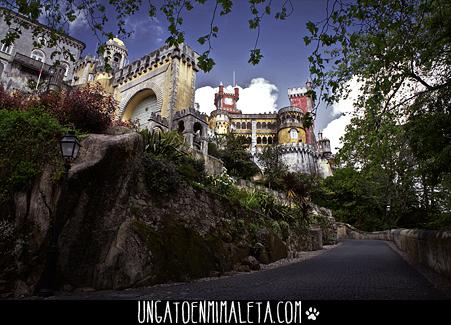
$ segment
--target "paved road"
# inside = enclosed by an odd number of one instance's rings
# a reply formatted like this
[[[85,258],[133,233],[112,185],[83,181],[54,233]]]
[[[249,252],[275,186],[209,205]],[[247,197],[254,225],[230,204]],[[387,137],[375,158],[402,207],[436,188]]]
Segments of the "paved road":
[[[305,300],[322,299],[334,300],[349,299],[446,299],[444,295],[436,289],[419,273],[407,263],[383,241],[370,241],[350,240],[337,247],[320,255],[308,260],[263,271],[220,278],[213,280],[168,285],[122,291],[94,293],[84,296],[72,296],[68,298],[105,299],[248,299],[254,300],[265,299],[301,299]]]

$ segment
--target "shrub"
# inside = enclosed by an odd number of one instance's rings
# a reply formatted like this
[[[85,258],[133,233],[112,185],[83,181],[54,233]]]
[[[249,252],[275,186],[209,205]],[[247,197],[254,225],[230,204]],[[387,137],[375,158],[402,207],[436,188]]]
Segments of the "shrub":
[[[145,129],[140,132],[143,137],[144,147],[145,152],[157,158],[170,160],[174,162],[182,158],[185,154],[182,150],[184,149],[185,143],[183,137],[178,133],[174,131],[168,132],[151,132]]]
[[[117,107],[117,103],[111,95],[105,94],[101,87],[97,85],[91,85],[83,87],[75,88],[67,91],[57,92],[47,92],[40,95],[23,94],[18,92],[13,93],[9,93],[0,87],[0,108],[7,109],[26,110],[40,107],[55,117],[62,125],[71,126],[83,132],[94,133],[101,133],[111,126],[114,119],[114,113]]]
[[[6,91],[3,87],[4,86],[0,85],[0,109],[18,109],[22,107],[24,100],[24,96],[22,93],[18,92],[11,93]]]
[[[58,142],[64,132],[63,128],[54,117],[40,109],[33,108],[26,111],[10,110],[0,109],[0,208],[3,203],[9,199],[13,192],[24,189],[31,184],[35,177],[41,173],[44,164],[54,161],[55,163],[59,159]]]
[[[149,192],[159,194],[165,194],[177,191],[182,180],[178,172],[174,163],[170,161],[166,160],[157,159],[153,156],[149,154],[145,154],[143,162],[145,170],[144,173],[146,186]]]
[[[203,182],[206,176],[205,169],[204,161],[195,159],[190,156],[182,156],[179,160],[177,164],[177,171],[187,180],[191,182]]]
[[[51,111],[63,125],[71,125],[81,131],[92,133],[101,133],[111,126],[114,118],[114,113],[117,107],[117,103],[112,96],[105,94],[101,87],[97,85],[90,85],[85,87],[77,88],[57,94],[53,93],[47,93],[41,97],[41,102],[44,107],[48,107]]]

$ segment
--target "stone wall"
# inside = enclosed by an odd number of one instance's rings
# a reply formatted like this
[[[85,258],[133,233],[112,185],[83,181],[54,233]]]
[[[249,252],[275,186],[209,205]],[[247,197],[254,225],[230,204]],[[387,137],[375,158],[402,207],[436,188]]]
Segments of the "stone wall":
[[[321,230],[302,231],[291,227],[283,233],[276,221],[254,211],[245,209],[216,194],[182,184],[174,192],[163,194],[149,193],[145,187],[141,136],[135,132],[122,134],[111,135],[90,135],[83,141],[79,156],[71,167],[65,192],[61,193],[60,186],[52,177],[50,172],[45,172],[29,193],[17,193],[15,206],[17,231],[15,248],[10,257],[9,279],[5,280],[5,270],[0,270],[0,293],[11,292],[16,296],[27,296],[35,293],[42,278],[48,246],[50,220],[54,215],[59,235],[58,242],[57,285],[59,289],[70,290],[75,288],[122,289],[172,281],[184,281],[195,278],[220,275],[233,270],[246,271],[259,268],[259,263],[269,263],[288,256],[294,256],[297,250],[318,249],[322,247]]]
[[[223,162],[220,159],[207,154],[205,154],[201,151],[197,149],[191,149],[190,151],[192,155],[193,155],[195,159],[202,160],[204,161],[206,173],[209,175],[220,175],[225,169]]]
[[[337,223],[337,233],[338,239],[364,239],[392,241],[397,247],[408,255],[415,262],[426,266],[443,275],[451,279],[451,231],[436,231],[412,229],[395,229],[377,232],[363,232],[347,224],[341,223]]]

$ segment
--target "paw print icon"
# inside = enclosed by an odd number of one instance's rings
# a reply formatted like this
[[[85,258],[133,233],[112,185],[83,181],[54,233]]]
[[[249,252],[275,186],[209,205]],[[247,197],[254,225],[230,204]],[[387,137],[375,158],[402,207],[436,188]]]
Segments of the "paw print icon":
[[[307,316],[308,321],[309,320],[316,320],[320,313],[316,308],[312,307],[311,307],[305,312]]]

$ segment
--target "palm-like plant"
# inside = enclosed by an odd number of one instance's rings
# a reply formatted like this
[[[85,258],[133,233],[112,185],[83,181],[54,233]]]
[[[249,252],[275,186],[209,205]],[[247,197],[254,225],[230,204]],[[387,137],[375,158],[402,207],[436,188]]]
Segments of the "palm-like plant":
[[[158,132],[154,131],[150,132],[149,130],[145,129],[140,132],[143,137],[144,145],[144,151],[147,153],[159,158],[164,158],[174,160],[179,160],[184,154],[185,156],[184,150],[186,149],[186,145],[183,138],[180,134],[175,131],[165,132]]]

